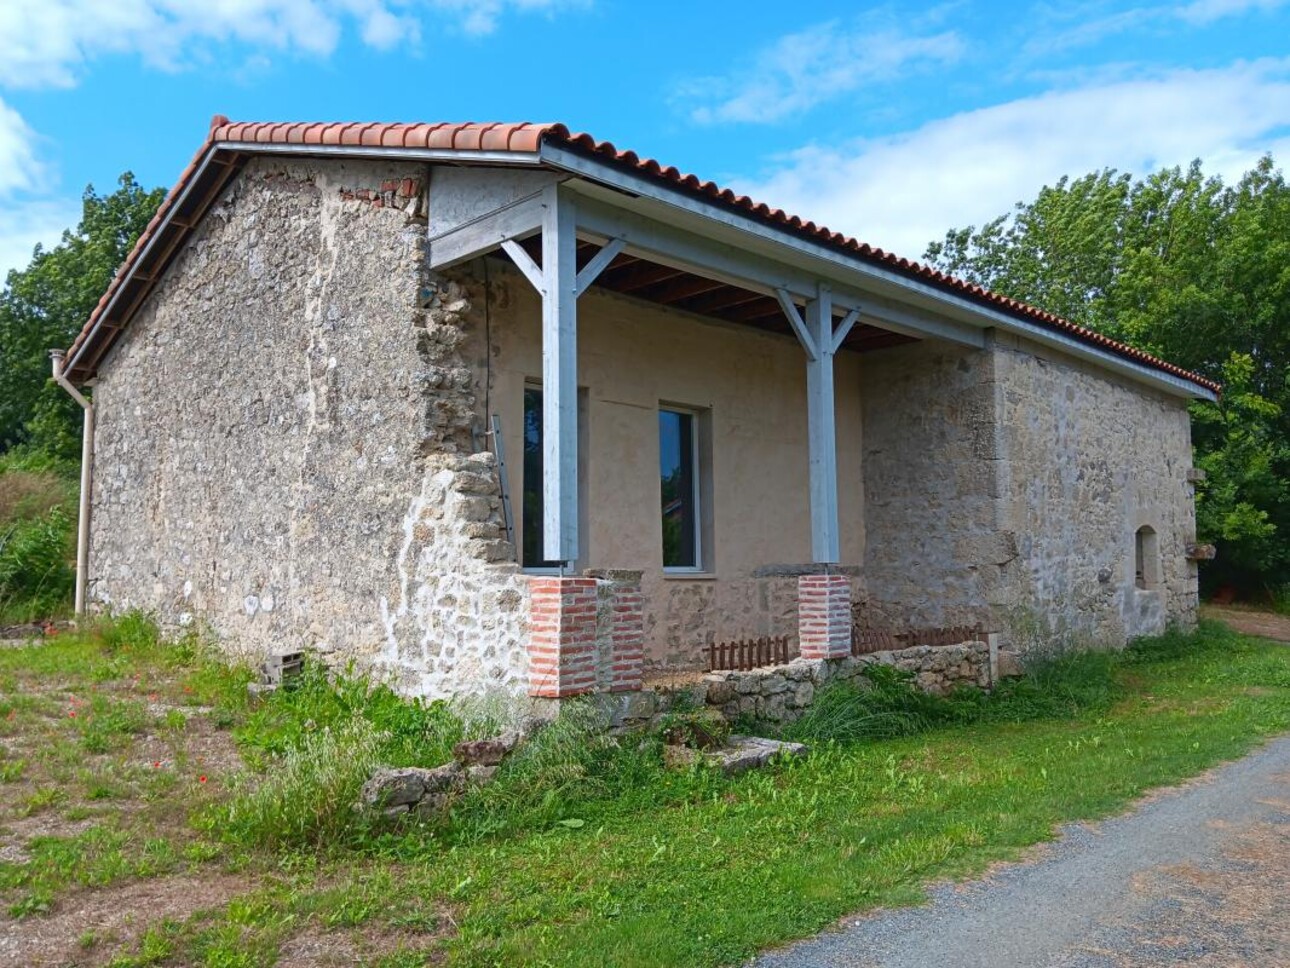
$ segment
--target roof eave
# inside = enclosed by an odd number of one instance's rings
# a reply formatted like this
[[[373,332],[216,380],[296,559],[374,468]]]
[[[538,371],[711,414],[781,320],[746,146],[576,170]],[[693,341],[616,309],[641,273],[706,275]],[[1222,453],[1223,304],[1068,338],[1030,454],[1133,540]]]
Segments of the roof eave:
[[[627,193],[712,219],[716,223],[750,233],[787,249],[786,260],[791,263],[795,255],[813,262],[823,259],[861,277],[865,281],[876,281],[912,296],[934,301],[953,317],[983,328],[996,328],[1025,337],[1092,362],[1173,396],[1214,401],[1217,397],[1216,391],[1192,380],[1128,358],[1083,341],[1074,336],[972,300],[805,237],[787,227],[782,228],[727,206],[630,171],[613,161],[544,140],[539,154],[542,164]]]

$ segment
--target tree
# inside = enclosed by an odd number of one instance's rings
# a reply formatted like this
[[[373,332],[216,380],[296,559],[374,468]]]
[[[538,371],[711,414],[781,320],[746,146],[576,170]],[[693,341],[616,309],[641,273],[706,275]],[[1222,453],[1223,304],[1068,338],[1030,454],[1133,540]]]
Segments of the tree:
[[[980,228],[953,229],[926,250],[926,258],[937,267],[1050,311],[1227,384],[1220,403],[1193,405],[1196,463],[1210,475],[1198,497],[1198,537],[1220,545],[1220,557],[1202,573],[1207,585],[1230,582],[1250,591],[1290,584],[1290,306],[1290,189],[1268,155],[1231,187],[1204,175],[1200,163],[1163,170],[1141,179],[1109,170],[1061,181]]]
[[[82,219],[76,229],[65,231],[60,242],[48,251],[37,245],[27,269],[10,271],[0,296],[0,453],[21,444],[70,461],[79,459],[80,407],[49,380],[48,348],[68,346],[78,332],[164,197],[162,189],[144,190],[129,172],[122,175],[114,192],[100,196],[91,186],[84,191]]]

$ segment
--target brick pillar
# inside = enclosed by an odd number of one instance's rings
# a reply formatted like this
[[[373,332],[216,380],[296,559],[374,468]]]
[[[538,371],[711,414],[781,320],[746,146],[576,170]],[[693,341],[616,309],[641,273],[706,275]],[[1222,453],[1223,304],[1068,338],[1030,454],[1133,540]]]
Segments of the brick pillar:
[[[596,636],[597,616],[595,579],[586,577],[535,577],[530,578],[529,695],[538,697],[561,698],[594,690],[596,682]]]
[[[642,689],[644,636],[643,605],[640,572],[636,572],[625,578],[621,572],[611,584],[612,619],[611,626],[611,653],[612,673],[610,689],[614,692],[633,691]]]
[[[810,659],[838,658],[851,654],[851,582],[846,575],[800,575],[798,583],[799,619],[799,639],[802,658]]]

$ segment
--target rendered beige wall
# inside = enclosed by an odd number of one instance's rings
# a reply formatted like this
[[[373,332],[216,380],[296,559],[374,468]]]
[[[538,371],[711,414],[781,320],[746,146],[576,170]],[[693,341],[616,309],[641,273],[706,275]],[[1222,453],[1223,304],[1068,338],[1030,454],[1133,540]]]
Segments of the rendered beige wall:
[[[708,321],[594,289],[580,299],[578,314],[579,387],[584,388],[582,557],[578,568],[643,570],[648,665],[692,666],[703,661],[702,649],[708,642],[758,634],[796,634],[796,578],[791,567],[811,562],[804,352],[793,339]],[[661,402],[708,410],[711,418],[713,547],[705,549],[705,574],[700,577],[665,576],[662,567],[657,413]],[[501,415],[517,537],[521,532],[523,473],[522,419],[524,386],[541,380],[540,301],[525,279],[497,259],[489,262],[492,363],[477,362],[477,379],[489,381],[490,410]],[[840,480],[861,481],[860,356],[845,352],[837,358],[836,381]],[[856,483],[839,494],[842,564],[859,565],[864,550],[863,489]],[[768,566],[775,575],[758,576]]]

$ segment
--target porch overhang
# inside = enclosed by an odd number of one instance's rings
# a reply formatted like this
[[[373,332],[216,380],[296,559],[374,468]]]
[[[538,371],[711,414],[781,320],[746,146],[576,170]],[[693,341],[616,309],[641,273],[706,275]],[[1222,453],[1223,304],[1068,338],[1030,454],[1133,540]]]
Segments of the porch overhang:
[[[862,351],[913,339],[934,338],[978,349],[986,344],[985,330],[866,293],[828,263],[749,235],[747,230],[670,209],[667,200],[624,193],[566,173],[513,179],[500,198],[487,196],[469,172],[443,176],[460,190],[440,217],[432,214],[428,235],[430,269],[440,271],[499,250],[505,253],[542,297],[544,557],[567,565],[579,559],[577,475],[577,302],[593,284],[694,310],[696,299],[719,319],[791,332],[804,349],[808,405],[806,425],[813,561],[826,565],[840,562],[833,357],[844,348]]]

